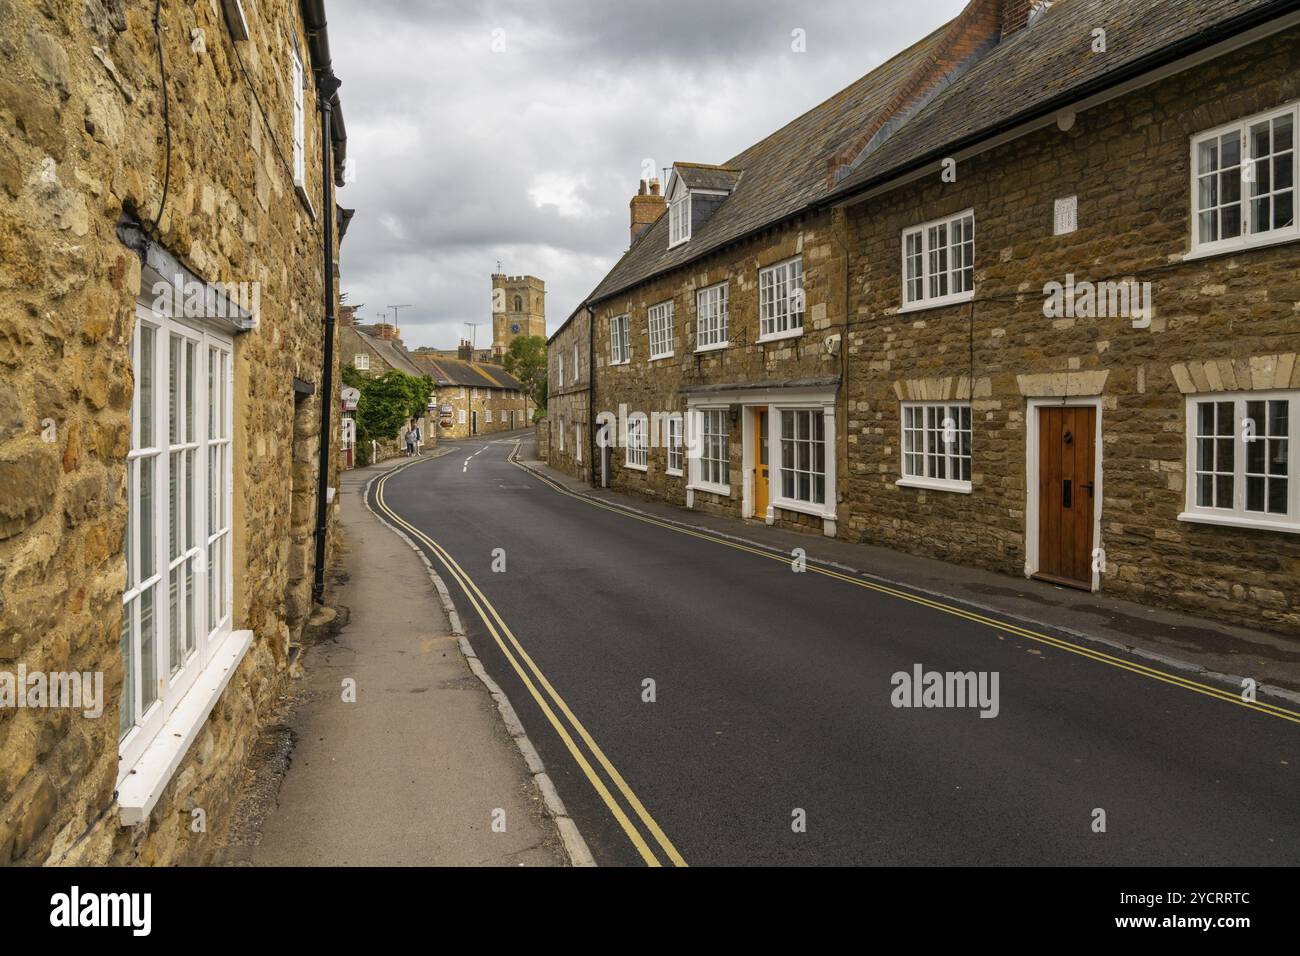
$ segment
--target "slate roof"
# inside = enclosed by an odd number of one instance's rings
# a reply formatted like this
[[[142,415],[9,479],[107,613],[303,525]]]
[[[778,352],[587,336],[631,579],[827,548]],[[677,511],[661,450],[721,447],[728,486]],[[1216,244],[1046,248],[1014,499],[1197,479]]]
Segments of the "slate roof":
[[[1014,33],[933,97],[886,140],[863,157],[836,183],[828,183],[828,161],[861,130],[869,128],[942,40],[949,23],[722,166],[740,172],[733,193],[687,242],[668,250],[668,216],[662,216],[636,240],[585,301],[595,304],[796,213],[824,206],[959,148],[1055,111],[1066,104],[1260,23],[1300,8],[1300,0],[1059,0],[1030,27]],[[1092,54],[1093,28],[1106,29],[1107,53]]]
[[[522,391],[523,387],[519,381],[499,366],[420,354],[410,354],[410,358],[421,368],[420,374],[430,375],[438,386],[454,385],[481,388],[505,389]]]
[[[733,190],[741,174],[740,170],[719,166],[692,163],[676,162],[673,167],[677,174],[689,189],[700,189],[724,191],[729,192]]]
[[[353,326],[354,331],[364,336],[368,344],[390,368],[396,369],[406,374],[418,377],[425,374],[411,359],[409,353],[396,342],[378,337],[375,329],[363,326]]]
[[[1056,111],[1060,107],[1089,95],[1089,86],[1108,85],[1150,69],[1149,60],[1162,54],[1183,55],[1184,44],[1207,44],[1215,27],[1239,32],[1232,22],[1274,18],[1287,9],[1300,9],[1296,0],[1058,0],[1031,28],[1013,34],[933,99],[831,191],[835,196],[853,192],[870,182],[886,180],[933,154]],[[1106,30],[1106,53],[1092,53],[1093,30],[1100,27]]]
[[[741,171],[733,193],[687,242],[668,251],[668,216],[664,215],[644,231],[594,291],[589,301],[595,301],[634,285],[659,272],[687,262],[764,225],[799,211],[825,194],[827,186],[826,160],[855,130],[866,125],[888,103],[897,86],[904,83],[944,32],[943,27],[816,107],[722,165],[724,169]],[[682,171],[709,168],[678,164]]]

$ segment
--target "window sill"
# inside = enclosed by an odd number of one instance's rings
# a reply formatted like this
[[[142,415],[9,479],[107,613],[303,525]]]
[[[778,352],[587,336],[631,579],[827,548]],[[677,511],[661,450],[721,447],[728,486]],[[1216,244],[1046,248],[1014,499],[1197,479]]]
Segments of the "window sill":
[[[1300,522],[1269,521],[1257,520],[1230,515],[1212,515],[1190,512],[1184,512],[1178,515],[1178,521],[1263,531],[1269,531],[1293,534],[1300,534]]]
[[[627,469],[644,473],[648,473],[648,465],[639,465],[624,461],[624,467]]]
[[[682,469],[675,469],[670,467],[665,469],[665,474],[669,476],[676,477],[680,477],[684,474]]]
[[[974,298],[974,290],[970,292],[955,296],[946,297],[941,299],[925,300],[901,305],[895,314],[905,314],[924,311],[972,302]]]
[[[729,485],[720,485],[703,482],[697,482],[689,486],[689,490],[704,492],[727,497],[731,497],[731,489]]]
[[[968,482],[959,482],[920,478],[901,478],[895,481],[895,487],[915,488],[964,494],[971,494],[973,490],[972,484]]]
[[[785,340],[799,337],[803,335],[804,330],[801,325],[799,328],[780,332],[761,335],[754,341],[759,344]]]
[[[314,222],[316,218],[316,213],[304,183],[295,182],[295,190],[298,197]]]
[[[630,359],[625,359],[620,361],[611,361],[607,364],[611,367],[622,366],[630,364]]]
[[[670,352],[665,354],[655,355],[651,355],[649,361],[653,363],[659,361],[674,358],[674,353]]]
[[[1194,248],[1183,256],[1182,262],[1186,262],[1241,253],[1300,241],[1300,232],[1291,231],[1285,234],[1246,242],[1234,242],[1221,246],[1215,245],[1198,248]]]
[[[118,785],[117,794],[120,821],[123,826],[134,826],[145,822],[230,681],[253,641],[252,630],[239,630],[230,632],[215,651],[212,660],[161,727],[156,736]]]
[[[824,519],[836,520],[835,509],[822,505],[776,497],[772,499],[771,506],[776,509],[810,515]]]
[[[696,346],[695,353],[704,353],[724,350],[729,347],[729,342],[721,342],[721,343],[700,346]]]

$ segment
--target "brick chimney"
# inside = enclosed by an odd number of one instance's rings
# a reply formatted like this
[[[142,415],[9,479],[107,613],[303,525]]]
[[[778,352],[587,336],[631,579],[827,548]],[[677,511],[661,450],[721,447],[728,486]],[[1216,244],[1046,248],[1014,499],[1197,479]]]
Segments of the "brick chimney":
[[[460,340],[458,348],[458,359],[465,361],[473,361],[473,347],[470,341],[466,340]]]
[[[632,243],[667,211],[666,199],[660,193],[660,182],[656,179],[640,180],[638,192],[630,201],[630,236]]]
[[[1044,10],[1052,5],[1051,0],[1002,0],[1002,36],[1005,38],[1024,28],[1028,25],[1031,14]]]
[[[400,341],[400,336],[398,328],[394,325],[387,323],[380,323],[375,326],[376,337],[385,341]]]
[[[827,183],[832,186],[903,126],[931,97],[1011,35],[1026,28],[1032,12],[1052,6],[1049,0],[969,0],[964,9],[946,27],[943,33],[905,79],[898,83],[892,96],[865,125],[859,128],[856,136],[827,160]]]

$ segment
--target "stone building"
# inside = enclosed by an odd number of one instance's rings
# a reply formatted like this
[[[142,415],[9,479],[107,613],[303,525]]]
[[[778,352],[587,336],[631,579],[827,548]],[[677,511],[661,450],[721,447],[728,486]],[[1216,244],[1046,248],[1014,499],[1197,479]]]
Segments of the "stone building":
[[[509,276],[495,272],[492,276],[492,287],[493,355],[499,361],[508,349],[512,340],[521,335],[546,337],[545,313],[545,285],[542,280],[532,276]]]
[[[366,377],[377,377],[393,370],[417,377],[427,373],[417,365],[412,354],[403,347],[398,328],[390,324],[380,323],[371,326],[349,324],[345,322],[339,326],[339,340],[340,362],[350,365]]]
[[[411,353],[411,357],[422,371],[434,380],[434,392],[430,403],[429,430],[441,438],[465,438],[523,428],[529,423],[533,404],[527,400],[520,382],[498,366],[460,359],[435,358],[425,354]]]
[[[285,680],[290,651],[311,606],[316,540],[328,545],[329,508],[317,511],[321,460],[322,399],[338,367],[325,368],[327,286],[346,212],[334,206],[332,185],[341,185],[345,138],[320,1],[265,0],[244,20],[236,4],[162,2],[157,26],[152,4],[50,4],[11,0],[0,9],[0,489],[0,688],[0,841],[0,863],[201,863],[227,818],[246,755]],[[15,673],[71,694],[16,708],[13,697]]]
[[[1294,633],[1300,632],[1300,384],[1300,249],[1294,197],[1300,20],[1293,5],[1259,0],[1066,0],[1051,6],[1016,0],[973,0],[955,20],[762,142],[719,166],[677,163],[665,190],[668,212],[645,229],[581,307],[593,315],[593,413],[629,411],[606,469],[610,485],[704,509],[792,526]]]
[[[537,452],[551,465],[585,481],[591,481],[593,470],[590,401],[591,366],[590,336],[591,330],[590,314],[585,307],[579,307],[548,341],[548,373],[547,416],[541,426],[546,432],[546,442]]]

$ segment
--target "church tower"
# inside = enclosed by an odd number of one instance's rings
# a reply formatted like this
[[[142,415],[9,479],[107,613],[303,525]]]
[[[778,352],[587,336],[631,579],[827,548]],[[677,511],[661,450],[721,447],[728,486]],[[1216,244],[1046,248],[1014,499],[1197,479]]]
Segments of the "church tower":
[[[493,356],[499,361],[515,337],[522,335],[546,336],[545,311],[545,289],[543,281],[533,276],[509,276],[499,273],[493,273],[492,281]]]

